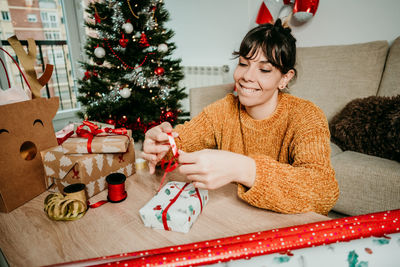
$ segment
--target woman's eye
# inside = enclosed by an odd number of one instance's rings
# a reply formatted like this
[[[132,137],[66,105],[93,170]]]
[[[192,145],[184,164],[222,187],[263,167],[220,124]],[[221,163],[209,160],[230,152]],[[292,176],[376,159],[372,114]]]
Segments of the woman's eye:
[[[271,70],[261,69],[259,70],[263,73],[267,73],[271,72]]]
[[[247,64],[242,62],[239,62],[238,65],[241,66],[247,66]]]

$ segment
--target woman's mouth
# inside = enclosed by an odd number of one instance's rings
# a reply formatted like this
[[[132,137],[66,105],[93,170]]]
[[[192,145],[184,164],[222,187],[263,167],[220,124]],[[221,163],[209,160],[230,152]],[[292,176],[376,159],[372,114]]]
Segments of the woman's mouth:
[[[259,89],[247,87],[240,85],[240,88],[244,93],[249,94],[255,93],[256,92],[261,90]]]

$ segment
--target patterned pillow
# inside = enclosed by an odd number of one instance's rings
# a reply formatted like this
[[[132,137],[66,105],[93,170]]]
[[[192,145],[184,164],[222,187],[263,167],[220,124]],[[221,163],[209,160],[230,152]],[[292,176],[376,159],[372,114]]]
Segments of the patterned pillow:
[[[353,100],[346,105],[343,110],[334,116],[330,124],[330,129],[333,142],[339,146],[343,150],[350,150],[362,153],[385,158],[395,160],[400,162],[400,95],[392,97],[372,96]]]

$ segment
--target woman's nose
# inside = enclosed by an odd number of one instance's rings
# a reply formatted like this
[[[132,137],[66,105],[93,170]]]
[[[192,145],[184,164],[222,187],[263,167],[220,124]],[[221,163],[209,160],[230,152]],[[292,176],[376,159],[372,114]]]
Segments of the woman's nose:
[[[245,70],[245,71],[243,75],[243,79],[247,81],[254,81],[255,79],[254,74],[255,76],[255,72],[253,68],[249,67]]]

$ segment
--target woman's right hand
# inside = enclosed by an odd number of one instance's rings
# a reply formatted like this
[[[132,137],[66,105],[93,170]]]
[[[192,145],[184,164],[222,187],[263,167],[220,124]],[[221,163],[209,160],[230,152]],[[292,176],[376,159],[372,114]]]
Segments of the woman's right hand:
[[[155,171],[155,167],[158,162],[166,155],[170,148],[169,141],[167,133],[171,133],[174,138],[178,137],[178,134],[175,132],[173,132],[173,128],[169,122],[163,122],[163,123],[148,130],[145,135],[145,139],[143,143],[143,148],[142,157],[148,161],[149,170],[152,175]]]

